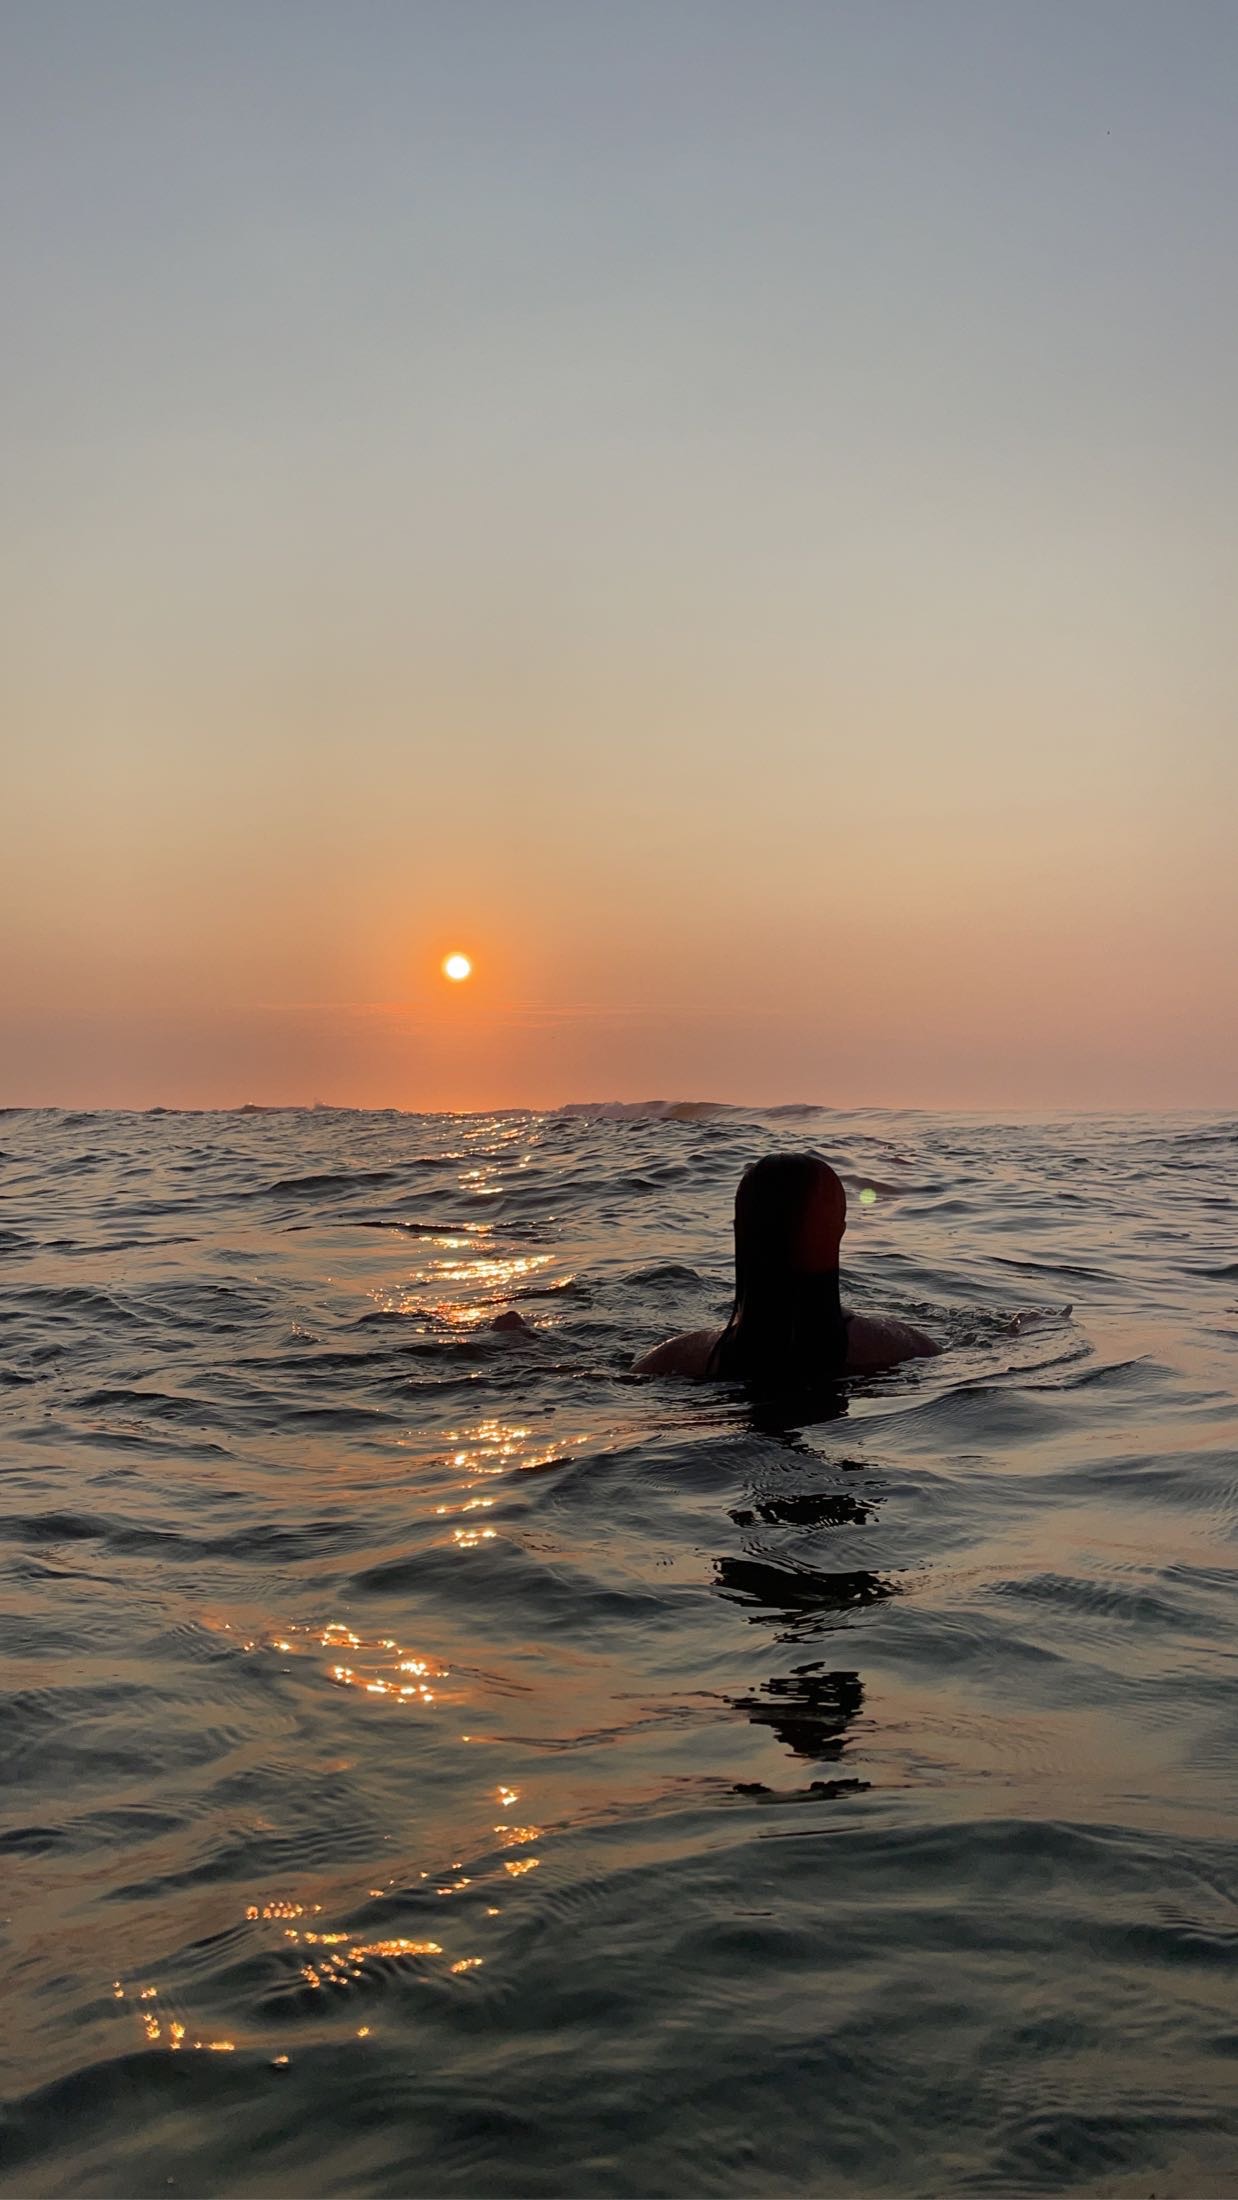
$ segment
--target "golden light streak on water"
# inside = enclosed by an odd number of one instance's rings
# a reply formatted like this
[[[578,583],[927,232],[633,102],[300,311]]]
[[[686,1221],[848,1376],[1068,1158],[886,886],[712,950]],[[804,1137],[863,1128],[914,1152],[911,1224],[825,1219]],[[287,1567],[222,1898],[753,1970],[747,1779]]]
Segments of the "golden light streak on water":
[[[444,1464],[457,1468],[475,1480],[547,1467],[596,1442],[591,1431],[562,1435],[550,1443],[533,1442],[534,1431],[528,1426],[490,1415],[469,1427],[447,1430],[444,1435]]]
[[[245,1916],[247,1921],[288,1919],[321,1914],[322,1904],[305,1905],[295,1902],[276,1900],[259,1905],[253,1904],[246,1907]]]
[[[402,1645],[393,1637],[365,1639],[344,1621],[334,1621],[318,1626],[296,1627],[270,1639],[269,1646],[292,1655],[320,1648],[335,1652],[343,1648],[362,1652],[367,1665],[355,1665],[336,1656],[323,1670],[324,1677],[338,1687],[355,1689],[370,1696],[391,1699],[403,1706],[431,1707],[438,1698],[428,1682],[446,1680],[450,1670]]]
[[[417,1940],[401,1937],[394,1937],[361,1944],[354,1944],[351,1953],[358,1960],[377,1958],[405,1958],[439,1954],[443,1952],[440,1944],[432,1940]]]
[[[135,2016],[147,2045],[161,2048],[168,2052],[178,2052],[187,2047],[191,2051],[230,2053],[235,2051],[237,2042],[230,2038],[188,2037],[188,2025],[183,2019],[161,2018],[154,2009],[137,2007],[138,2003],[155,2001],[160,1991],[155,1985],[146,1985],[132,1992]],[[113,1997],[118,2000],[130,1999],[130,1990],[118,1979],[113,1985]]]
[[[438,1238],[431,1241],[445,1253],[466,1257],[438,1259],[411,1266],[401,1281],[372,1285],[366,1295],[380,1313],[428,1317],[454,1327],[478,1327],[492,1319],[497,1308],[506,1305],[519,1287],[554,1265],[555,1255],[542,1253],[512,1256],[472,1250],[478,1240],[475,1234],[465,1238]],[[488,1187],[477,1182],[468,1188],[487,1197]],[[476,1233],[488,1232],[488,1226],[478,1225]]]

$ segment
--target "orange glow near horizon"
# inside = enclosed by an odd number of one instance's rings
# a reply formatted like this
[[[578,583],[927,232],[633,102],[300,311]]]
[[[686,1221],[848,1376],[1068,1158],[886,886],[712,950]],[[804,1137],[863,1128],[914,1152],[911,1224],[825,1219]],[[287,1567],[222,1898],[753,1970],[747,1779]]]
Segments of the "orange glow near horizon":
[[[1238,226],[1238,141],[1215,91],[1238,59],[1238,16],[1214,8],[1165,69],[1167,11],[1132,9],[1120,70],[1073,9],[1032,39],[1014,10],[984,10],[986,109],[976,116],[971,10],[903,10],[908,64],[892,76],[880,10],[732,8],[699,73],[668,10],[572,10],[573,38],[554,46],[555,128],[527,138],[549,63],[517,8],[374,10],[358,40],[344,11],[319,8],[288,72],[275,10],[246,10],[234,39],[202,8],[140,39],[99,98],[95,52],[49,9],[27,9],[0,88],[13,196],[28,212],[5,268],[12,349],[0,545],[9,555],[0,890],[0,1107],[311,1106],[465,1112],[649,1099],[998,1110],[1233,1107],[1238,1084],[1234,811],[1229,230]],[[175,194],[149,194],[183,106]]]

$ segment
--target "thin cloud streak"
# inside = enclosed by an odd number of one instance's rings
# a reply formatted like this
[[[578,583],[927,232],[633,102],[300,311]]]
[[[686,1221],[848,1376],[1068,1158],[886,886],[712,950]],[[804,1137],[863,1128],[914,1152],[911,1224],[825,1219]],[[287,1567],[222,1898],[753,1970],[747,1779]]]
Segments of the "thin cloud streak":
[[[739,1002],[720,1007],[580,1003],[558,1004],[510,1004],[478,1011],[476,1021],[480,1027],[593,1024],[632,1022],[654,1026],[679,1024],[686,1020],[728,1023],[740,1016],[745,1022],[778,1020],[776,1011]],[[334,1015],[388,1023],[401,1029],[443,1033],[445,1015],[458,1012],[446,1009],[436,1018],[397,1002],[306,1001],[300,1002],[261,1001],[252,1004],[251,1013],[294,1016]]]

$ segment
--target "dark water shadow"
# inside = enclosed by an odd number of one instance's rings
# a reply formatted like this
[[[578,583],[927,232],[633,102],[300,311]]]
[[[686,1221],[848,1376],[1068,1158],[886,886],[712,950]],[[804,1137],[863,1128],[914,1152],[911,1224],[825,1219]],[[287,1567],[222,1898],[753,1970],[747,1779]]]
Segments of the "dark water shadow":
[[[844,1622],[847,1614],[897,1594],[894,1582],[868,1568],[828,1568],[788,1554],[774,1556],[725,1553],[713,1559],[715,1590],[730,1602],[745,1606],[751,1623],[777,1628],[780,1643],[801,1642]],[[763,1679],[754,1692],[731,1697],[734,1708],[755,1725],[771,1732],[796,1761],[818,1767],[838,1767],[850,1729],[862,1713],[866,1692],[859,1672],[813,1661]],[[847,1490],[810,1488],[754,1491],[749,1505],[732,1509],[729,1516],[741,1529],[761,1525],[809,1532],[795,1541],[811,1549],[811,1531],[862,1527],[874,1517],[878,1502]],[[841,1386],[833,1385],[806,1394],[748,1401],[752,1431],[820,1471],[827,1463],[804,1429],[846,1417],[849,1397]],[[777,1792],[760,1781],[737,1783],[736,1792],[767,1802],[815,1800],[867,1790],[866,1779],[814,1778],[804,1786]],[[829,1462],[829,1467],[862,1465],[862,1461]]]
[[[793,1756],[814,1763],[835,1762],[843,1752],[848,1727],[860,1716],[864,1702],[864,1685],[858,1673],[850,1670],[827,1671],[819,1664],[809,1664],[764,1681],[756,1695],[733,1698],[736,1707],[755,1724],[768,1727]]]
[[[789,1442],[794,1449],[809,1450],[798,1433],[804,1428],[844,1418],[849,1410],[848,1390],[841,1383],[827,1383],[805,1391],[764,1397],[745,1391],[741,1395],[748,1408],[753,1433]]]
[[[838,1492],[798,1492],[756,1498],[752,1507],[733,1509],[729,1516],[737,1526],[750,1527],[759,1522],[772,1525],[817,1526],[863,1525],[876,1516],[876,1501],[865,1502],[846,1491]]]
[[[826,1622],[851,1610],[870,1605],[898,1593],[895,1583],[869,1570],[825,1571],[798,1563],[788,1563],[728,1554],[713,1560],[718,1591],[736,1602],[760,1608],[752,1617],[772,1624],[817,1619]]]

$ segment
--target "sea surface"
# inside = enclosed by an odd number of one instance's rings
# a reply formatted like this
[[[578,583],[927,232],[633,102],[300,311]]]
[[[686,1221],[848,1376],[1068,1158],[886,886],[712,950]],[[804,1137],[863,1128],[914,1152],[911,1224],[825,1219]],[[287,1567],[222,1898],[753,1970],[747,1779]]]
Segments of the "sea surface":
[[[318,1111],[0,1115],[0,1336],[4,1690],[0,1705],[4,2191],[40,2195],[1232,2194],[1238,2191],[1238,1123],[1206,1116],[992,1122],[973,1117],[658,1106],[456,1117]],[[766,1150],[807,1145],[832,1158],[850,1189],[844,1275],[852,1303],[911,1316],[945,1352],[783,1415],[728,1389],[633,1377],[633,1354],[727,1311],[732,1193],[741,1168]],[[515,1307],[529,1331],[490,1326]]]

